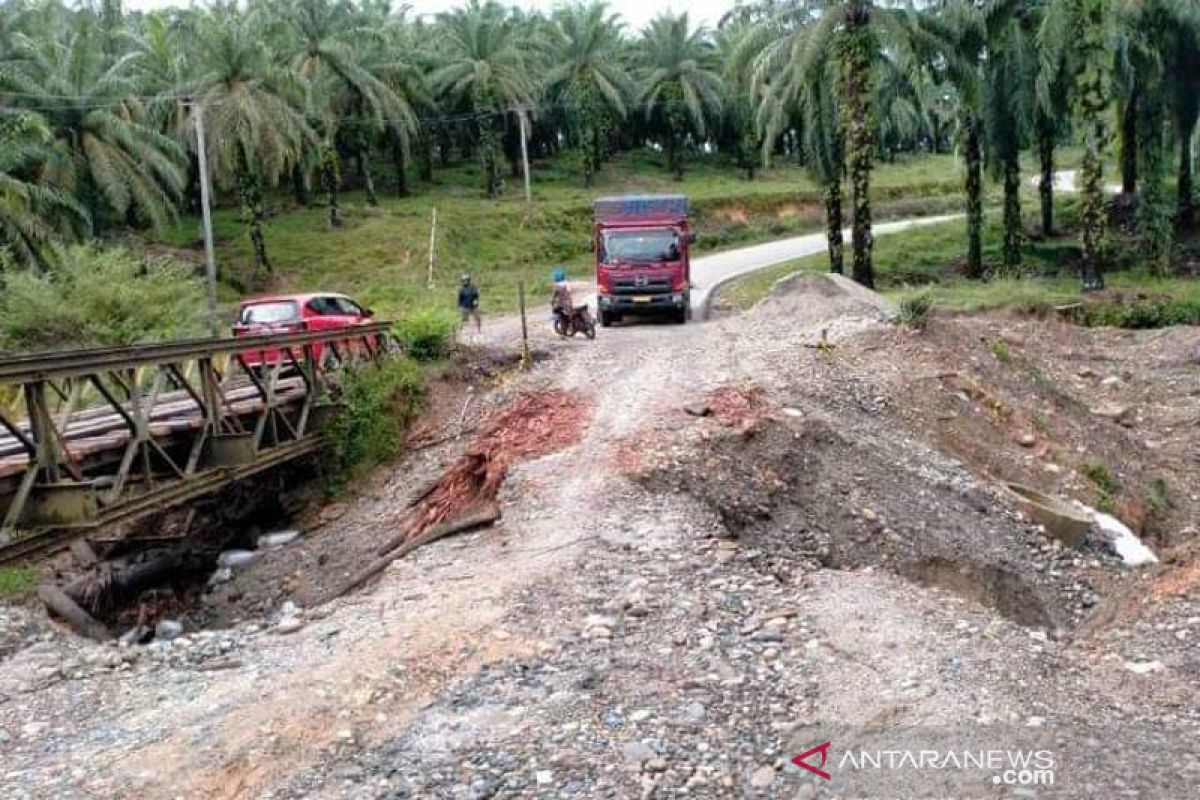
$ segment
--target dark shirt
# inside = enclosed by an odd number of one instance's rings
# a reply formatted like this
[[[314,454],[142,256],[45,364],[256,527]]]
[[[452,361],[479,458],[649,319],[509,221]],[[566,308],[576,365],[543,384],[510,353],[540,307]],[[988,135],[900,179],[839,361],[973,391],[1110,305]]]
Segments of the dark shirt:
[[[573,309],[573,304],[571,292],[569,286],[563,282],[555,285],[552,301],[552,311],[567,313],[569,314]]]
[[[467,285],[460,288],[458,294],[458,299],[457,303],[459,308],[465,310],[469,310],[478,307],[479,303],[479,292],[476,286],[472,285]]]

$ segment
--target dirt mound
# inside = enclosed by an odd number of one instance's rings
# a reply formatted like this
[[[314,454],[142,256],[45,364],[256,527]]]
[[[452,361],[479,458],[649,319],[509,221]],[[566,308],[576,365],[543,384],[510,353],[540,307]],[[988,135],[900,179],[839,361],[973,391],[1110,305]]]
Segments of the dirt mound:
[[[1078,599],[1091,590],[1078,554],[1064,550],[1021,522],[1005,505],[955,467],[909,440],[811,412],[766,413],[752,432],[723,426],[715,416],[695,420],[692,432],[683,433],[691,446],[671,446],[667,458],[642,457],[645,468],[630,475],[652,490],[674,489],[701,499],[719,515],[729,536],[743,539],[783,563],[798,560],[844,569],[880,567],[919,583],[951,591],[988,606],[1025,625],[1053,628],[1071,625],[1087,612]]]
[[[841,319],[864,319],[881,322],[894,320],[899,312],[893,303],[881,295],[841,275],[829,273],[822,274],[796,273],[776,281],[767,297],[755,305],[755,313],[784,316],[796,326],[810,326]]]

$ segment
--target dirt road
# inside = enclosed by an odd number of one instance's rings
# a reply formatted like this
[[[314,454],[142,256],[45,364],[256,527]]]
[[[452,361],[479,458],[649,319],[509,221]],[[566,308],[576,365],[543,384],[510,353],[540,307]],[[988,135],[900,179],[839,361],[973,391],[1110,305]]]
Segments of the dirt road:
[[[1171,572],[1170,592],[1145,585],[1140,615],[1083,635],[1097,601],[1140,579],[1099,546],[1070,551],[1020,520],[993,485],[906,422],[905,393],[892,388],[903,367],[881,344],[896,334],[879,299],[820,280],[801,284],[752,313],[701,325],[622,327],[588,341],[559,341],[533,372],[478,387],[479,409],[502,409],[519,393],[561,390],[582,393],[593,408],[574,447],[512,467],[500,494],[504,517],[497,527],[436,543],[397,563],[367,589],[319,608],[281,608],[236,626],[138,647],[90,646],[49,628],[30,609],[5,609],[4,624],[26,637],[0,666],[0,796],[7,798],[545,798],[895,796],[900,786],[957,797],[1099,797],[1182,798],[1197,784],[1196,635],[1200,635],[1199,580]],[[1049,790],[991,772],[832,769],[830,781],[792,763],[793,756],[829,740],[840,759],[851,743],[884,734],[889,749],[1051,750],[1055,782]],[[451,441],[386,470],[353,501],[311,528],[280,557],[300,563],[323,541],[385,540],[409,503],[464,447]],[[982,421],[990,425],[986,400],[946,394]],[[814,347],[824,329],[833,348]]]

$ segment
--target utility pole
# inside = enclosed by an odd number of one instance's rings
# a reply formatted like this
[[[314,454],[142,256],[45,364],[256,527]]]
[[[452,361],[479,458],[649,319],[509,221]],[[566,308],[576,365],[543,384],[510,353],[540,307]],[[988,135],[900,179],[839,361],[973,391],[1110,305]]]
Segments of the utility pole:
[[[190,107],[194,110],[197,141],[197,150],[201,197],[201,210],[206,262],[206,282],[210,333],[215,337],[219,336],[221,331],[217,301],[217,275],[213,242],[210,204],[211,200],[210,175],[207,167],[206,140],[204,131],[202,107],[199,103],[192,102]]]
[[[532,205],[530,173],[527,149],[526,133],[527,111],[528,107],[522,106],[517,108],[520,136],[520,144],[523,167],[524,185],[527,217],[532,217]]]

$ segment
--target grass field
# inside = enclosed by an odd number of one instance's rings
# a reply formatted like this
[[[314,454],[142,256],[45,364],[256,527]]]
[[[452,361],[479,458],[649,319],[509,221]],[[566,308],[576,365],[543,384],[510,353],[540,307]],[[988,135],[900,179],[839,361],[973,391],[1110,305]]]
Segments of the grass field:
[[[512,313],[517,305],[517,282],[524,281],[534,301],[546,294],[549,272],[560,263],[576,278],[590,277],[592,257],[588,249],[592,200],[604,194],[635,192],[675,192],[687,194],[692,204],[698,254],[823,230],[821,191],[799,166],[784,164],[759,172],[748,182],[743,171],[717,156],[696,158],[680,183],[665,171],[662,156],[649,150],[621,154],[604,168],[592,189],[584,188],[570,154],[533,163],[533,213],[526,216],[521,178],[508,177],[503,197],[492,201],[481,196],[478,165],[465,163],[435,170],[433,184],[414,183],[412,197],[390,197],[390,176],[378,175],[379,208],[368,208],[362,191],[343,192],[341,199],[346,225],[330,229],[324,206],[298,207],[286,193],[271,198],[266,238],[276,273],[268,289],[277,291],[336,290],[352,294],[386,318],[400,318],[425,307],[452,307],[459,274],[470,271],[481,287],[484,314]],[[877,163],[872,185],[873,210],[876,221],[961,211],[962,205],[962,167],[956,156],[945,154],[900,157],[893,163]],[[963,239],[960,222],[898,238],[879,237],[879,265],[883,283],[923,283],[940,279]],[[224,305],[232,305],[249,287],[250,251],[238,209],[227,196],[213,216]],[[197,262],[201,257],[198,222],[190,216],[160,236],[159,243]],[[760,296],[786,266],[739,282],[724,293],[733,298]],[[1029,246],[1029,264],[1057,265],[1071,242]],[[1032,224],[1038,201],[1031,178],[1037,164],[1028,156],[1023,160],[1025,208]],[[428,288],[430,220],[436,207],[438,218],[433,289]],[[985,259],[1000,259],[996,215],[990,213]],[[1072,168],[1078,153],[1065,148],[1057,155],[1060,168]],[[999,201],[999,189],[992,180],[984,182],[988,204]],[[1073,202],[1061,203],[1060,219],[1073,214]]]
[[[329,228],[323,207],[298,208],[288,196],[273,197],[266,233],[269,254],[276,269],[272,290],[293,291],[322,288],[352,293],[383,316],[393,318],[430,305],[451,305],[460,272],[476,274],[486,314],[505,313],[516,309],[516,283],[524,279],[531,293],[543,293],[552,267],[562,263],[576,277],[591,275],[589,250],[591,203],[599,195],[628,192],[682,192],[692,200],[700,253],[820,230],[824,222],[819,189],[798,166],[783,166],[759,172],[754,181],[746,181],[742,171],[713,159],[699,159],[678,183],[664,171],[660,157],[652,153],[624,154],[606,167],[593,189],[584,189],[566,158],[534,164],[534,214],[526,216],[520,179],[509,178],[503,198],[491,201],[480,196],[477,166],[463,165],[435,171],[436,184],[415,186],[409,198],[387,197],[386,178],[379,182],[381,205],[367,209],[362,192],[346,192],[341,197],[347,223],[342,228]],[[953,156],[910,157],[877,167],[873,192],[878,220],[946,212],[959,208],[961,179]],[[232,304],[245,290],[251,255],[238,209],[225,204],[214,212],[223,302]],[[197,219],[184,218],[158,241],[196,261],[200,256]],[[433,291],[427,287],[430,223],[435,206],[438,220]]]

